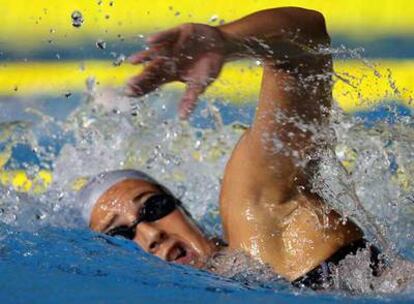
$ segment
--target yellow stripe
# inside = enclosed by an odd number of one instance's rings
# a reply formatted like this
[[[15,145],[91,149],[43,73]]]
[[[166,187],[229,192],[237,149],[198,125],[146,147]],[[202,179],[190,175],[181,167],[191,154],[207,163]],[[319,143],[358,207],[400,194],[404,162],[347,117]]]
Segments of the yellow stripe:
[[[244,0],[231,1],[213,0],[205,1],[183,0],[177,1],[161,0],[146,1],[142,0],[80,0],[76,1],[54,0],[0,0],[0,7],[2,11],[2,23],[0,27],[0,36],[3,44],[9,47],[21,48],[26,47],[49,47],[47,39],[53,39],[56,44],[70,45],[80,41],[89,40],[92,45],[97,38],[103,38],[107,39],[116,38],[118,34],[130,37],[172,26],[184,22],[208,22],[213,15],[219,18],[211,24],[216,24],[221,20],[230,21],[258,10],[267,8],[292,5],[316,9],[324,13],[327,19],[330,32],[351,36],[370,37],[387,36],[395,34],[410,35],[414,34],[414,2],[406,0],[384,0],[368,1],[354,0],[340,1],[318,0],[262,0],[258,1]],[[71,14],[75,9],[82,12],[85,22],[80,28],[74,28],[71,23]]]
[[[114,67],[111,62],[101,61],[87,61],[82,64],[82,70],[78,62],[62,62],[58,63],[46,62],[22,63],[8,63],[0,68],[0,94],[21,96],[39,94],[57,94],[62,95],[68,91],[81,91],[85,89],[85,82],[88,77],[94,77],[100,86],[122,86],[129,77],[139,72],[141,68],[125,64],[120,67]],[[411,96],[413,96],[414,72],[414,61],[406,60],[397,61],[385,60],[372,63],[375,65],[375,69],[356,61],[348,61],[336,62],[335,69],[338,76],[334,91],[334,97],[345,110],[349,111],[366,108],[380,101],[395,100],[411,106]],[[218,98],[235,102],[250,102],[256,98],[260,87],[261,68],[249,63],[236,63],[227,65],[219,79],[215,83],[207,92],[207,98]],[[180,88],[182,84],[171,84],[169,88]]]

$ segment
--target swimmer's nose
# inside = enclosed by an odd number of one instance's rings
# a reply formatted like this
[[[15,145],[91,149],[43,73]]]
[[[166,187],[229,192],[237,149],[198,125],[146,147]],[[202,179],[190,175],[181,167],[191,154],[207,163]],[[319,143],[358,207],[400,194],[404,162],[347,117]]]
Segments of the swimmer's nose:
[[[161,229],[158,228],[148,223],[140,223],[137,227],[137,233],[136,238],[142,239],[144,244],[141,244],[144,250],[152,254],[156,254],[163,242],[165,242],[168,238],[167,233]]]

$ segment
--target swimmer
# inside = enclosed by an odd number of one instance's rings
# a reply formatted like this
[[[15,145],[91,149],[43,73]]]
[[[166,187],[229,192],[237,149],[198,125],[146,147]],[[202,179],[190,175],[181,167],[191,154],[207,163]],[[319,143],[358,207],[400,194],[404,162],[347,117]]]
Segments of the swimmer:
[[[251,126],[241,137],[226,166],[220,190],[220,213],[223,225],[225,246],[214,240],[207,238],[178,199],[160,183],[143,172],[132,170],[122,170],[103,173],[94,178],[81,192],[81,200],[85,203],[84,216],[92,230],[114,236],[119,235],[131,240],[147,252],[164,260],[202,268],[208,259],[220,250],[240,250],[273,269],[277,274],[298,286],[317,288],[329,274],[328,263],[336,263],[349,254],[368,246],[359,227],[349,219],[344,223],[339,213],[326,207],[325,202],[311,191],[310,181],[313,177],[317,153],[328,149],[327,143],[317,139],[313,131],[327,126],[332,97],[332,57],[325,50],[330,46],[330,40],[323,15],[316,11],[293,7],[285,7],[256,12],[239,20],[218,26],[189,23],[155,34],[148,39],[149,48],[130,57],[130,63],[145,64],[144,70],[128,82],[128,93],[133,96],[142,96],[169,82],[180,81],[186,83],[186,90],[179,106],[179,116],[185,120],[194,108],[198,97],[218,76],[224,64],[229,61],[245,58],[260,60],[263,65],[263,76],[255,118]],[[298,118],[307,128],[300,128],[295,122]]]

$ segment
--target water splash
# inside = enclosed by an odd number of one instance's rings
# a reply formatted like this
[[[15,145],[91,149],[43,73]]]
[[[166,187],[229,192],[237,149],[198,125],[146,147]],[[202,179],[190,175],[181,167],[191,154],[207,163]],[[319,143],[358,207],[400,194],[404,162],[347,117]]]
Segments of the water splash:
[[[216,105],[208,102],[200,114],[210,116],[215,128],[197,128],[175,119],[177,95],[173,93],[156,93],[139,101],[125,97],[113,90],[96,91],[93,79],[89,79],[85,100],[66,120],[59,121],[41,111],[30,109],[26,110],[37,117],[34,128],[26,122],[9,122],[0,126],[0,147],[7,157],[8,168],[20,167],[21,163],[10,161],[10,150],[20,143],[31,146],[40,160],[40,164],[22,166],[34,177],[44,167],[54,170],[54,182],[47,192],[37,195],[33,193],[21,193],[6,187],[0,187],[0,221],[23,230],[37,231],[45,226],[72,227],[86,227],[79,214],[79,203],[76,199],[76,191],[87,176],[92,176],[102,171],[123,168],[138,168],[146,171],[162,182],[184,201],[187,207],[211,235],[222,235],[218,213],[218,195],[222,173],[230,153],[243,130],[233,125],[225,124]],[[404,281],[409,277],[410,265],[395,257],[395,252],[412,259],[414,255],[413,227],[414,201],[412,180],[414,176],[413,156],[414,130],[411,116],[401,117],[393,123],[382,121],[367,126],[360,117],[347,115],[338,108],[333,108],[330,127],[324,130],[310,128],[294,117],[295,123],[335,145],[334,149],[322,155],[318,175],[313,184],[313,189],[327,201],[330,207],[341,211],[345,221],[348,216],[358,222],[366,234],[394,256],[394,267],[380,278],[370,276],[366,255],[360,253],[343,261],[336,270],[335,284],[338,289],[352,292],[373,294],[399,291],[407,285],[412,289],[412,284]],[[222,275],[244,282],[248,285],[261,284],[270,279],[271,273],[254,262],[238,257],[240,264]],[[69,137],[58,152],[41,145],[40,132],[55,140],[57,136]],[[284,284],[275,279],[277,288]]]

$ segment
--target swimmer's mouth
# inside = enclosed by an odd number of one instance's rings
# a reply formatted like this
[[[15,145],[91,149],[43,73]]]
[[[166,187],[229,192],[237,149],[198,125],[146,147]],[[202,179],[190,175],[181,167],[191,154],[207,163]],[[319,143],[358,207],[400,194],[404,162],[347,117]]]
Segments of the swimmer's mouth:
[[[176,258],[175,259],[175,260],[179,260],[183,258],[187,255],[187,252],[185,248],[179,247],[178,250],[178,254]]]
[[[192,265],[195,261],[196,255],[193,251],[183,244],[181,243],[177,243],[177,245],[171,250],[170,257],[169,261],[174,262],[180,264]]]

